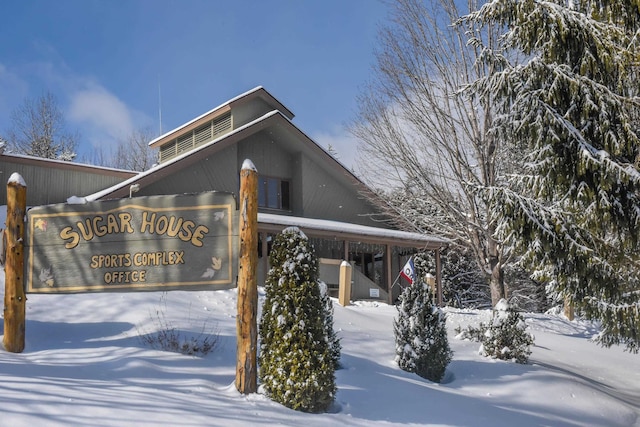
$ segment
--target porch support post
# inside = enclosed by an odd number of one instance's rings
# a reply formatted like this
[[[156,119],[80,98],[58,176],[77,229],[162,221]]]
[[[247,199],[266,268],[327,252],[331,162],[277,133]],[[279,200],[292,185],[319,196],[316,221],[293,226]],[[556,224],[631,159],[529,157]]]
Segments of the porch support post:
[[[435,249],[436,272],[436,279],[437,299],[437,303],[438,307],[443,307],[443,299],[442,278],[441,265],[440,248]]]
[[[343,242],[344,245],[343,250],[343,259],[349,262],[349,241],[345,239]]]
[[[391,306],[393,303],[393,287],[392,289],[393,283],[392,260],[392,245],[387,244],[385,248],[385,266],[386,278],[388,294],[388,302]]]

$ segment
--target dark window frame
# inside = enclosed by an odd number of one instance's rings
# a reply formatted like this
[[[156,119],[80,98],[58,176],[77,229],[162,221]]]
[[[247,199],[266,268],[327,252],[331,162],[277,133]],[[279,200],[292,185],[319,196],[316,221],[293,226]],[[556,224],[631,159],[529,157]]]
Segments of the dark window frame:
[[[290,211],[290,184],[289,180],[271,176],[259,176],[258,181],[258,206],[262,208],[278,210]]]

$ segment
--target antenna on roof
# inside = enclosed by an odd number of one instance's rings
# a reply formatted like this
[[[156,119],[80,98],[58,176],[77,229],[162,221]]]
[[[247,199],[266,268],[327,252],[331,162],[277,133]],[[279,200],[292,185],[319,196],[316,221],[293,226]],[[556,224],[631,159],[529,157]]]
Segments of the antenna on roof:
[[[158,74],[158,88],[159,108],[159,135],[162,135],[162,120],[161,101],[161,92],[160,79]]]

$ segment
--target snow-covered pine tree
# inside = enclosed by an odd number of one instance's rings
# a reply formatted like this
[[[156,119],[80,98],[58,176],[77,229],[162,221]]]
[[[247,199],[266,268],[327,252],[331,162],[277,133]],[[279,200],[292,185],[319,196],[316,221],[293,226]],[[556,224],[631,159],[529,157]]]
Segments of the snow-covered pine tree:
[[[460,23],[504,29],[500,49],[486,49],[481,39],[471,35],[471,43],[483,51],[490,74],[471,85],[469,90],[479,96],[490,93],[495,95],[496,105],[503,113],[494,120],[493,133],[529,153],[525,173],[513,178],[511,189],[491,189],[485,193],[496,209],[497,233],[504,241],[513,244],[539,272],[540,277],[550,280],[558,297],[572,300],[580,312],[603,323],[599,341],[602,345],[622,344],[635,353],[640,349],[640,171],[640,143],[637,118],[639,110],[637,76],[640,53],[638,33],[640,6],[636,0],[554,0],[548,1],[490,0],[478,11],[463,18]],[[518,53],[525,56],[514,61]]]
[[[452,357],[452,352],[449,346],[446,328],[446,318],[443,312],[432,303],[432,294],[429,286],[421,278],[423,274],[416,265],[417,277],[413,284],[405,288],[401,294],[397,317],[394,321],[394,326],[396,353],[396,361],[401,369],[410,372],[414,372],[421,377],[436,382],[440,382]]]
[[[533,336],[526,332],[526,325],[521,314],[508,304],[506,300],[502,299],[493,309],[492,318],[489,324],[485,329],[483,326],[482,343],[478,353],[484,356],[505,360],[513,360],[518,363],[526,364],[531,353],[530,347],[534,341]]]
[[[323,412],[334,402],[336,390],[335,377],[336,362],[331,339],[327,334],[326,317],[318,279],[318,260],[307,237],[297,228],[291,227],[284,230],[275,239],[270,256],[270,267],[265,284],[265,298],[259,328],[261,341],[259,359],[259,378],[267,396],[292,409],[307,412]]]

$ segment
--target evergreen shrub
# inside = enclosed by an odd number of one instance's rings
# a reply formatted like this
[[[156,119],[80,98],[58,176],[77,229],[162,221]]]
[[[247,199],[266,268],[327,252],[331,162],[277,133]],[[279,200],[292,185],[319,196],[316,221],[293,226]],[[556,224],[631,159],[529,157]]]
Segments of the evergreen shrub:
[[[501,299],[493,310],[492,318],[489,324],[485,329],[482,335],[482,343],[478,352],[484,356],[505,360],[512,360],[518,363],[526,364],[531,353],[530,347],[534,342],[533,336],[526,331],[526,325],[522,315],[509,305],[505,299]]]
[[[397,317],[394,321],[394,326],[396,353],[396,361],[401,369],[415,373],[421,377],[436,382],[440,382],[444,376],[447,367],[452,358],[453,354],[449,346],[446,328],[446,319],[444,313],[432,303],[432,294],[428,285],[422,280],[416,279],[412,285],[405,288],[401,294]]]
[[[318,260],[307,237],[297,228],[291,227],[286,229],[276,237],[270,256],[270,267],[265,284],[265,298],[260,321],[260,333],[259,378],[266,395],[273,400],[295,410],[306,412],[325,412],[333,402],[336,394],[335,371],[339,357],[339,343],[329,322],[329,315],[320,289]]]

